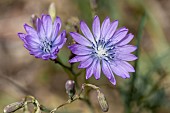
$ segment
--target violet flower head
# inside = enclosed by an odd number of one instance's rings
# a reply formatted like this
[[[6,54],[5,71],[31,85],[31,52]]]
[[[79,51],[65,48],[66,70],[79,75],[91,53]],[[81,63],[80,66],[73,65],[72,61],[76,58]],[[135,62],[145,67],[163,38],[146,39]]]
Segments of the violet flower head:
[[[137,59],[137,57],[130,53],[137,49],[136,46],[130,45],[127,44],[133,39],[133,36],[130,32],[128,35],[128,29],[124,27],[120,28],[117,31],[118,22],[117,20],[112,22],[109,21],[111,20],[107,17],[103,22],[101,26],[100,25],[100,21],[98,16],[95,16],[94,19],[92,26],[92,33],[85,22],[83,21],[80,22],[80,28],[83,34],[83,35],[79,34],[75,32],[71,32],[70,34],[77,43],[70,46],[69,47],[69,48],[76,56],[69,61],[70,63],[79,62],[80,62],[78,68],[86,68],[86,79],[90,78],[93,74],[96,79],[99,79],[101,75],[101,70],[103,73],[109,80],[113,85],[116,85],[116,82],[114,74],[119,76],[123,78],[128,78],[130,77],[129,72],[135,72],[135,71],[132,65],[127,62],[128,61],[132,61]]]
[[[36,58],[40,58],[46,60],[51,59],[55,59],[57,58],[57,54],[64,44],[65,44],[66,40],[66,32],[64,29],[59,35],[59,32],[61,28],[61,19],[58,17],[57,16],[53,23],[52,20],[50,16],[48,15],[42,15],[42,17],[36,19],[36,29],[26,24],[24,26],[26,33],[18,33],[18,35],[20,38],[24,43],[24,47],[28,50],[29,50],[30,54],[35,56]]]

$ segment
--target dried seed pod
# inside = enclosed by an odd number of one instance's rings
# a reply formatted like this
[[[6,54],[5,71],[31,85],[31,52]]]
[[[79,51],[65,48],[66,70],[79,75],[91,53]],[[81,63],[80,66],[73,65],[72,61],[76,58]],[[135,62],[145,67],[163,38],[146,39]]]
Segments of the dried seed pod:
[[[109,106],[105,97],[103,93],[101,93],[98,89],[98,97],[97,95],[98,101],[103,112],[107,112],[109,110]]]
[[[4,109],[4,113],[12,113],[16,111],[24,106],[24,101],[19,101],[21,102],[17,102],[7,105]]]
[[[65,85],[66,92],[68,95],[71,100],[72,98],[75,94],[76,93],[75,86],[75,82],[72,80],[67,80],[66,84]]]

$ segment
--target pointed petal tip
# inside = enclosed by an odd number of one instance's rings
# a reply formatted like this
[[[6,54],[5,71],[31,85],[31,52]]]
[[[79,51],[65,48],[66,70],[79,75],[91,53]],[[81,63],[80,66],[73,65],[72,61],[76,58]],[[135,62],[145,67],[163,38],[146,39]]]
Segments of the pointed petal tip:
[[[71,47],[72,46],[68,46],[69,50]]]
[[[63,30],[61,34],[63,38],[63,35],[65,38],[66,34],[66,30]]]
[[[45,14],[43,13],[42,12],[41,17],[46,16],[49,14]]]
[[[76,61],[71,59],[67,62],[72,63],[74,63]]]
[[[115,86],[116,86],[116,81],[114,82],[109,81]]]
[[[112,22],[118,24],[120,22],[117,20],[115,20]]]
[[[138,57],[134,55],[134,56],[133,60],[137,60],[138,58]]]
[[[100,77],[95,76],[95,79],[98,80],[99,80]]]
[[[23,33],[18,32],[17,34],[20,38],[20,35],[25,34]]]
[[[132,37],[133,37],[135,36],[131,33],[127,34],[130,35]]]
[[[99,18],[96,14],[94,17],[94,21],[96,18]]]
[[[82,24],[86,24],[86,22],[82,20],[80,22],[80,27]]]
[[[128,31],[129,29],[124,26],[120,28],[122,32],[123,31]]]
[[[61,18],[58,16],[56,16],[56,19],[60,19],[58,20],[61,21]]]
[[[76,32],[69,32],[69,34],[73,37],[72,35],[76,34],[74,33]]]
[[[86,74],[86,80],[90,78],[92,76],[87,76]]]
[[[27,29],[25,28],[30,26],[28,24],[24,23],[24,25],[23,25],[25,29]]]
[[[104,21],[109,19],[110,21],[110,19],[107,15],[105,19],[104,20]]]

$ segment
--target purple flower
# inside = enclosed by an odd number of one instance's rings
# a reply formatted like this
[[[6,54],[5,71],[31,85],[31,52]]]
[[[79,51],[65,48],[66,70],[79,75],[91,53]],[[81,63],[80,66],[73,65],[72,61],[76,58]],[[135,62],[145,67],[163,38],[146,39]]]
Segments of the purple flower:
[[[36,23],[36,29],[26,24],[24,26],[26,33],[27,34],[22,33],[18,33],[18,35],[20,38],[24,43],[24,47],[28,50],[29,50],[30,54],[35,56],[36,58],[40,58],[45,60],[52,59],[56,59],[57,55],[57,54],[64,44],[65,44],[66,40],[66,32],[64,29],[59,35],[59,32],[61,28],[61,19],[58,17],[57,16],[53,23],[52,20],[50,16],[48,15],[42,15],[41,19],[39,18],[37,18]]]
[[[126,45],[133,39],[133,35],[131,33],[127,34],[128,33],[128,29],[124,27],[120,28],[117,31],[116,29],[118,25],[118,21],[117,20],[112,22],[109,21],[111,20],[107,17],[103,22],[101,26],[100,25],[100,21],[98,16],[95,16],[94,19],[92,26],[92,34],[86,23],[83,21],[80,22],[80,28],[84,36],[81,35],[75,32],[71,32],[70,34],[77,43],[70,46],[69,47],[69,48],[76,56],[69,61],[70,63],[79,62],[80,62],[78,68],[86,68],[86,79],[90,78],[93,74],[96,79],[99,79],[102,71],[106,77],[110,80],[111,83],[115,85],[116,84],[116,80],[115,79],[114,74],[119,76],[123,78],[128,78],[130,77],[129,72],[135,72],[135,71],[132,65],[131,65],[126,61],[132,61],[137,59],[137,57],[130,53],[137,49],[136,46],[130,45]]]

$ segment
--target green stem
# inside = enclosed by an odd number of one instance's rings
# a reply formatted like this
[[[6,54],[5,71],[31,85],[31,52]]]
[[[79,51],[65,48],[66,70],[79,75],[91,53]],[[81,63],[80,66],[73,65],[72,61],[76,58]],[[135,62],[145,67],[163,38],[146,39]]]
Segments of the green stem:
[[[131,106],[131,102],[133,99],[133,95],[135,88],[135,81],[137,77],[138,68],[139,62],[140,47],[141,40],[143,32],[143,30],[144,28],[147,15],[145,11],[144,14],[145,15],[143,15],[140,23],[138,28],[137,37],[137,45],[136,45],[138,49],[137,50],[135,54],[138,58],[138,60],[136,60],[134,65],[135,71],[133,74],[131,82],[131,84],[129,92],[129,97],[128,97],[126,105],[128,105],[126,107],[126,111],[127,113],[131,113],[131,108],[130,104]]]
[[[74,80],[77,88],[79,88],[77,81],[77,78],[80,73],[76,74],[73,70],[72,66],[67,66],[62,63],[59,57],[58,58],[54,60],[50,59],[53,61],[57,64],[59,64],[64,70],[68,75],[70,79]]]

